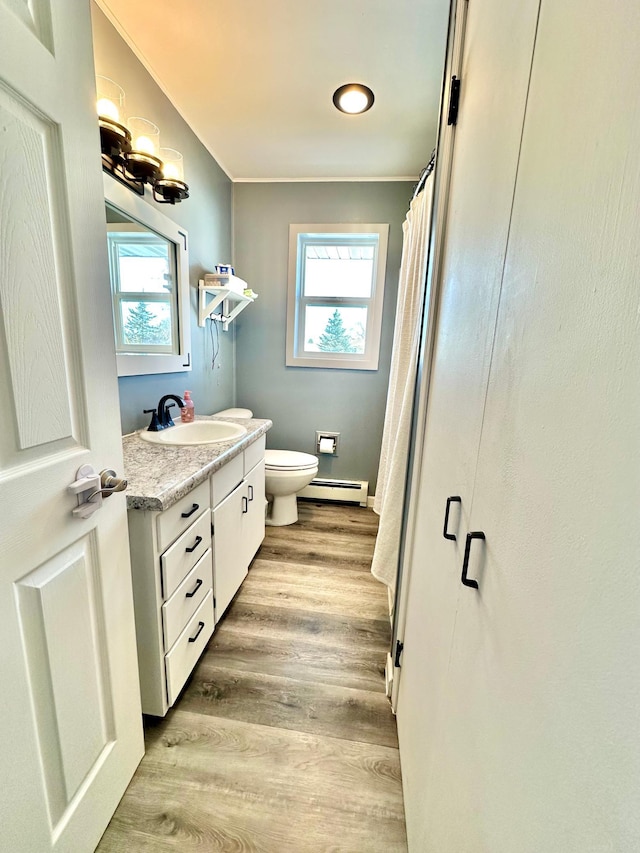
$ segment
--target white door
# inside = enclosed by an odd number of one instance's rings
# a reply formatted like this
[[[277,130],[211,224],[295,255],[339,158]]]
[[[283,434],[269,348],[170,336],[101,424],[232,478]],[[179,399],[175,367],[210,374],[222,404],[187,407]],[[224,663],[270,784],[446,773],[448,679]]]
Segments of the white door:
[[[244,491],[248,501],[243,506],[244,512],[242,516],[242,532],[241,536],[242,546],[245,551],[244,562],[248,567],[265,537],[265,463],[262,459],[246,476],[244,484]]]
[[[636,107],[640,93],[640,12],[634,4],[604,5],[596,0],[556,0],[542,4],[475,489],[470,525],[486,534],[486,543],[474,542],[470,572],[480,585],[461,594],[449,676],[448,725],[442,741],[443,790],[434,824],[442,827],[433,850],[460,853],[633,853],[640,849],[640,663],[640,541],[637,534],[640,499],[640,344],[638,270],[640,174],[640,116]]]
[[[122,463],[98,140],[95,120],[93,66],[88,2],[73,0],[0,0],[0,470],[0,615],[2,748],[0,752],[0,848],[12,852],[93,851],[143,752],[124,494],[111,495],[100,510],[84,521],[71,515],[77,500],[67,489],[83,464],[122,471]]]
[[[445,793],[441,780],[441,736],[446,724],[446,684],[461,581],[461,567],[473,491],[500,290],[527,93],[539,0],[527,0],[504,9],[500,0],[489,0],[481,4],[470,4],[467,16],[461,72],[462,89],[453,156],[435,347],[430,382],[426,424],[412,547],[408,557],[409,581],[397,714],[409,848],[417,853],[444,851],[431,823],[433,804]],[[448,497],[461,498],[451,505],[448,530],[457,540],[443,538],[445,507]]]
[[[248,500],[246,484],[244,480],[212,511],[214,532],[213,539],[215,612],[216,622],[221,618],[248,573],[248,565],[245,558],[246,552],[242,544],[243,518],[248,506]]]

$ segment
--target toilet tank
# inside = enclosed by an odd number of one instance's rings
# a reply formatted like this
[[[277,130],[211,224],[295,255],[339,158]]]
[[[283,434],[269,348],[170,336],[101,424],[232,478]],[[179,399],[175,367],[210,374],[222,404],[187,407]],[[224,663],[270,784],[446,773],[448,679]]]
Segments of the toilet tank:
[[[214,416],[242,419],[249,419],[253,417],[253,414],[251,410],[244,408],[229,408],[224,410],[213,413]]]

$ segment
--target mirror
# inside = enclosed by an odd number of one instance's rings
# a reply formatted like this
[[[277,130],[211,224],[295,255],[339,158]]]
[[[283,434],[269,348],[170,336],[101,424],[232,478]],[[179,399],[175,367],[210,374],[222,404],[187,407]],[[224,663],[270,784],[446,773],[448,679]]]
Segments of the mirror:
[[[119,376],[191,371],[187,233],[169,218],[105,174],[104,178],[105,212],[117,361]]]

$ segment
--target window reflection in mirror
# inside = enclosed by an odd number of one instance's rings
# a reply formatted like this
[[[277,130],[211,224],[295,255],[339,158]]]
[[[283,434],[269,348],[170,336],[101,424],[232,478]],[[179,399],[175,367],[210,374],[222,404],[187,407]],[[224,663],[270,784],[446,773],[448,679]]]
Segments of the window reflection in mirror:
[[[104,174],[106,233],[113,310],[118,376],[183,372],[191,370],[190,336],[191,331],[188,244],[187,232],[147,200],[132,192],[108,175]]]
[[[175,244],[158,234],[137,223],[126,221],[118,211],[106,204],[107,234],[116,344],[117,353],[179,353],[176,259]]]

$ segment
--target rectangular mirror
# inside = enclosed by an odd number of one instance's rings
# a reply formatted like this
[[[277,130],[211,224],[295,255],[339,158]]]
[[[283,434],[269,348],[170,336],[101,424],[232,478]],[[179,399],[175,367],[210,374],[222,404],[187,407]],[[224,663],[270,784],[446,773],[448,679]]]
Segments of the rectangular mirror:
[[[191,371],[187,233],[153,206],[104,174],[105,212],[118,372],[120,376]]]

